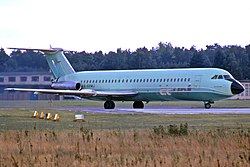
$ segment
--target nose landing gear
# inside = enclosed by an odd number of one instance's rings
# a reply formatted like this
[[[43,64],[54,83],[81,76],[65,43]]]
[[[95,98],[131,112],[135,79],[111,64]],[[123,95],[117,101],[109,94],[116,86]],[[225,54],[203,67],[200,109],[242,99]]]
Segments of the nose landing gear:
[[[207,101],[209,102],[204,102],[204,106],[206,109],[210,109],[211,108],[211,104],[215,104],[214,103],[213,101]]]

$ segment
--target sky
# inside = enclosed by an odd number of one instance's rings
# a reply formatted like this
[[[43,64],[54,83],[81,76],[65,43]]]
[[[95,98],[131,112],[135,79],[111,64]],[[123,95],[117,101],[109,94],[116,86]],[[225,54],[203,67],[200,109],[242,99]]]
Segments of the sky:
[[[239,45],[243,47],[250,44],[250,0],[145,0],[44,0],[0,0],[0,47],[4,48],[11,47],[46,48],[50,46],[63,48],[68,50],[92,52],[99,51],[108,52],[117,50],[117,48],[134,50],[141,47],[145,47],[149,49],[153,47],[157,47],[160,42],[170,42],[173,46],[189,48],[194,46],[198,49],[217,43],[222,46],[227,45]]]

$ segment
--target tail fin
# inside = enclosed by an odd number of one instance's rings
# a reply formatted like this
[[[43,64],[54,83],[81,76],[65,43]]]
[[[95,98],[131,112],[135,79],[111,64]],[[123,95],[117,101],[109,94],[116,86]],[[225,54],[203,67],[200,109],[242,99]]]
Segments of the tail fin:
[[[45,56],[49,66],[55,79],[57,79],[65,75],[71,74],[76,72],[75,71],[65,56],[63,52],[66,51],[60,48],[41,49],[37,49],[21,48],[8,48],[10,49],[27,50],[35,51],[39,51],[43,52]]]
[[[51,51],[49,54],[44,52],[45,54],[46,59],[52,72],[55,79],[57,79],[61,77],[62,76],[70,74],[75,73],[74,69],[73,68],[65,56],[63,52],[64,51],[58,51],[56,52],[51,54]]]

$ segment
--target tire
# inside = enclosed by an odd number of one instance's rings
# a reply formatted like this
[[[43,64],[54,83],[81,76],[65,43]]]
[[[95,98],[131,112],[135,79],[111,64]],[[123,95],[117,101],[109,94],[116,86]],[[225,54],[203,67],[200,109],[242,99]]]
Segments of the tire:
[[[112,101],[106,101],[104,104],[104,109],[114,109],[115,107],[115,103]]]
[[[133,104],[133,108],[137,109],[135,108],[140,109],[144,108],[144,103],[141,101],[135,101]]]
[[[211,108],[211,104],[209,103],[205,103],[204,105],[206,109],[210,109]]]

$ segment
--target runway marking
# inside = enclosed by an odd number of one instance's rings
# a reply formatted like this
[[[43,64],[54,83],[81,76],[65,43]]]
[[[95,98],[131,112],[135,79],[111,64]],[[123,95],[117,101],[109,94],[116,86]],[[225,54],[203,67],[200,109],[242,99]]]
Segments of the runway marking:
[[[102,113],[121,114],[133,114],[131,113],[138,114],[250,114],[250,108],[212,108],[208,109],[200,108],[191,108],[176,107],[178,108],[171,107],[158,106],[154,107],[147,107],[143,109],[134,109],[127,107],[120,107],[113,109],[104,109],[100,107],[66,107],[54,108],[57,110],[63,110],[78,111],[82,111],[96,113]]]

